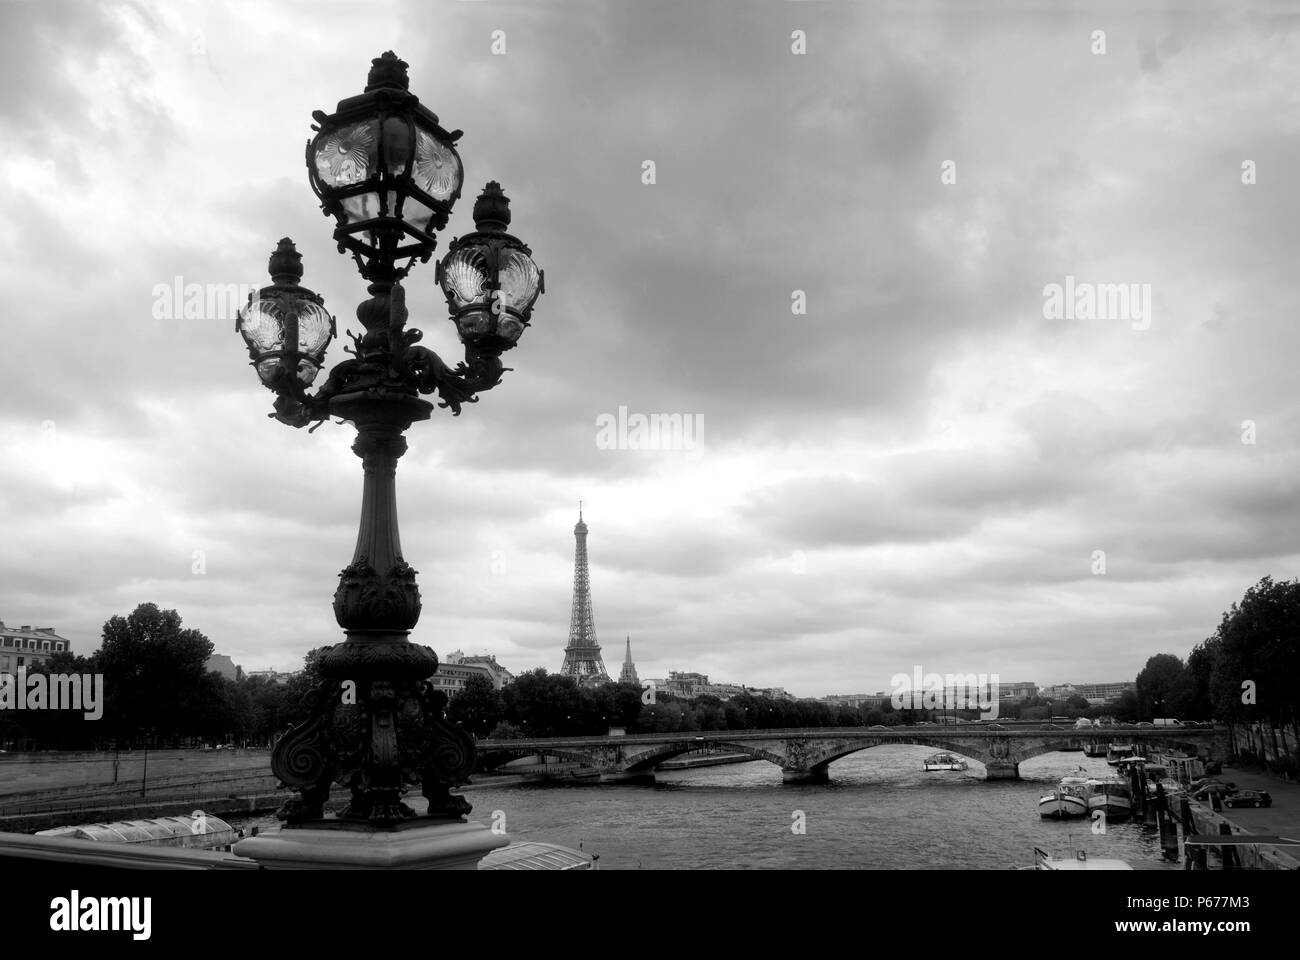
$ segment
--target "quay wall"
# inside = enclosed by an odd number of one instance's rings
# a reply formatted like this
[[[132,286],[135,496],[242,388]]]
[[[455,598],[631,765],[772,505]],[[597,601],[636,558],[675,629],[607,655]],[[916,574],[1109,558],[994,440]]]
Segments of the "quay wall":
[[[67,751],[0,753],[0,797],[11,794],[66,791],[77,792],[89,787],[103,787],[187,776],[260,770],[270,773],[270,749],[178,750],[143,750],[115,752]]]
[[[144,802],[83,807],[74,813],[66,810],[0,817],[0,833],[30,833],[62,826],[186,815],[192,815],[197,808],[208,814],[224,818],[231,814],[255,814],[275,811],[293,795],[289,790],[238,797],[215,797],[198,801]]]
[[[1276,847],[1254,846],[1232,846],[1231,851],[1237,856],[1242,868],[1253,870],[1300,870],[1300,860]],[[1232,835],[1250,835],[1248,831],[1202,802],[1189,800],[1188,804],[1195,832],[1202,835],[1209,834],[1216,835],[1222,833],[1221,825],[1226,823]]]

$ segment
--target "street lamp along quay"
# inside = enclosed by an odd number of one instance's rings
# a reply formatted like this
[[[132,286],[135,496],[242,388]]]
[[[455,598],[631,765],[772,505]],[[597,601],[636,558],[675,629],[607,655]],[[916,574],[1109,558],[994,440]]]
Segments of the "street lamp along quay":
[[[475,232],[453,241],[436,273],[466,352],[453,370],[404,326],[408,315],[401,280],[417,260],[427,263],[461,189],[463,171],[455,145],[461,131],[448,132],[408,89],[407,64],[390,51],[374,60],[364,94],[341,101],[335,114],[314,113],[317,134],[307,145],[308,175],[325,213],[336,218],[338,250],[352,254],[371,296],[356,308],[365,333],[351,336],[350,357],[335,365],[313,395],[307,392],[321,368],[336,326],[318,295],[301,286],[301,257],[286,237],[270,258],[271,285],[258,291],[236,321],[259,377],[276,395],[273,417],[295,428],[337,417],[358,429],[353,450],[363,461],[364,481],[358,537],[352,563],[342,571],[332,604],[345,641],[326,649],[318,664],[323,681],[309,698],[310,717],[280,738],[271,757],[273,773],[300,794],[278,813],[289,826],[361,826],[392,828],[417,820],[461,820],[471,806],[449,789],[465,781],[474,766],[474,740],[443,719],[447,697],[428,682],[439,666],[435,651],[408,640],[422,607],[415,572],[402,557],[395,498],[395,465],[408,446],[403,435],[413,422],[428,419],[435,405],[419,395],[434,393],[455,414],[502,379],[501,354],[515,346],[543,289],[543,277],[526,245],[507,233],[510,203],[496,182],[488,183],[474,207]],[[332,783],[348,785],[352,800],[336,819],[323,816]],[[425,819],[400,800],[405,787],[416,783],[430,803]],[[336,714],[346,681],[356,683],[356,707]]]

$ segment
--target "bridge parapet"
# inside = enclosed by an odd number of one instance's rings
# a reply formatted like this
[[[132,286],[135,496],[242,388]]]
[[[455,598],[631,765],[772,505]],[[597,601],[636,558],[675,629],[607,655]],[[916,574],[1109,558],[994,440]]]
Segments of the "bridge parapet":
[[[985,765],[988,779],[1018,779],[1020,763],[1040,754],[1075,747],[1084,738],[1145,744],[1158,748],[1190,750],[1204,757],[1228,756],[1230,745],[1226,728],[1106,728],[1088,731],[1044,725],[1019,727],[929,724],[886,728],[805,728],[770,730],[738,730],[620,736],[483,740],[478,742],[478,752],[490,766],[494,755],[507,753],[519,756],[534,753],[576,762],[607,779],[620,779],[622,774],[645,775],[666,760],[696,752],[738,752],[778,765],[786,782],[827,782],[831,762],[861,750],[888,744],[916,744],[961,755]]]

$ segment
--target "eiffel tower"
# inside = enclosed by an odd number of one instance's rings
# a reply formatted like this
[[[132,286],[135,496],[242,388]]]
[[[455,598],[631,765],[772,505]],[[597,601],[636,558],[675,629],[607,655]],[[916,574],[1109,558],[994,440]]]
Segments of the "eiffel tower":
[[[581,683],[607,683],[611,681],[604,665],[595,632],[591,603],[586,540],[588,528],[582,518],[581,500],[579,520],[575,527],[575,569],[570,631],[560,674],[573,677]]]

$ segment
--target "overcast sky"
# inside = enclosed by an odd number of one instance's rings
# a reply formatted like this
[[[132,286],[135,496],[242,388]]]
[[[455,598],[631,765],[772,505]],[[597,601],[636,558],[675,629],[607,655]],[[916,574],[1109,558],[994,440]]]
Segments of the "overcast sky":
[[[341,639],[329,601],[355,541],[362,478],[349,427],[329,423],[312,434],[276,423],[229,313],[157,320],[159,284],[260,284],[277,239],[292,236],[342,335],[366,291],[307,185],[303,151],[313,112],[361,91],[371,59],[390,48],[410,63],[411,88],[461,139],[467,185],[435,257],[471,225],[473,197],[492,178],[512,197],[513,231],[531,245],[548,286],[502,385],[455,419],[445,409],[413,427],[397,479],[405,557],[419,572],[425,610],[412,638],[439,651],[493,652],[509,670],[559,669],[568,632],[577,499],[586,501],[596,631],[614,673],[628,633],[642,678],[680,670],[807,695],[884,690],[897,671],[981,672],[1042,683],[1131,679],[1153,652],[1187,653],[1259,577],[1293,578],[1300,549],[1300,324],[1296,315],[1300,22],[1269,7],[1184,3],[916,4],[756,2],[86,2],[0,2],[1,286],[7,296],[0,382],[0,620],[58,628],[81,653],[97,648],[103,621],[147,601],[173,608],[244,668],[296,669],[307,649]],[[684,414],[704,427],[694,450],[602,449],[596,422],[619,411]],[[1151,295],[1145,316],[1050,318],[1045,287],[1134,283]],[[412,323],[447,361],[460,352],[429,262],[407,284]]]

